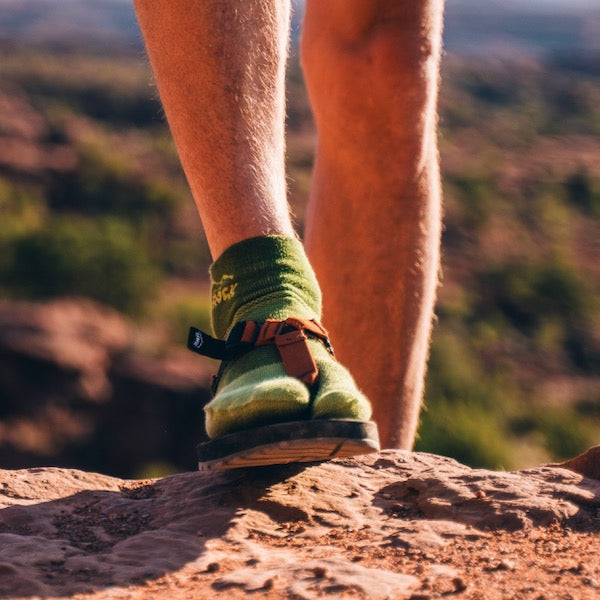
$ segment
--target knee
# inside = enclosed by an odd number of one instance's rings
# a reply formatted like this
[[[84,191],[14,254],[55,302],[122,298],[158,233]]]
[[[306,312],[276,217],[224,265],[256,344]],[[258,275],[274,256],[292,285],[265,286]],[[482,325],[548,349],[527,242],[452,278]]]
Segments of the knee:
[[[392,156],[406,174],[421,172],[435,154],[435,134],[438,69],[441,40],[442,0],[352,0],[308,0],[302,49],[302,61],[313,112],[319,132],[319,155],[338,162],[345,160],[353,164],[357,155],[364,161],[364,147],[371,147],[373,157]]]
[[[344,76],[350,72],[354,78],[363,76],[376,85],[378,81],[388,86],[393,79],[399,83],[408,79],[413,83],[416,78],[427,77],[429,73],[436,74],[441,47],[443,0],[411,0],[407,2],[397,2],[393,0],[359,0],[349,5],[345,0],[331,0],[325,3],[320,0],[308,0],[302,42],[302,63],[309,79],[313,72],[323,72],[328,77]]]

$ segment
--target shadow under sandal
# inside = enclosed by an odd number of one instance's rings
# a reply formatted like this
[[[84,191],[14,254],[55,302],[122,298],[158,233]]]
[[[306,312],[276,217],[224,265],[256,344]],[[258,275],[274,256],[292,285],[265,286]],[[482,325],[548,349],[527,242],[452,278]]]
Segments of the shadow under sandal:
[[[279,365],[285,371],[286,379],[293,378],[306,389],[306,403],[298,400],[293,404],[290,413],[294,420],[281,421],[285,413],[285,400],[279,403],[274,399],[276,422],[269,423],[269,413],[253,414],[251,398],[248,404],[247,416],[239,421],[242,430],[222,434],[197,447],[200,470],[215,470],[329,460],[335,457],[347,457],[379,451],[378,431],[375,422],[343,417],[344,413],[359,414],[353,407],[342,404],[338,415],[324,401],[320,412],[314,403],[320,398],[327,397],[327,377],[342,381],[342,396],[344,384],[355,385],[345,370],[333,361],[333,352],[327,333],[317,320],[289,317],[283,320],[269,319],[262,321],[247,320],[238,322],[231,330],[226,340],[219,340],[195,328],[190,329],[188,348],[197,353],[222,361],[220,371],[213,379],[212,390],[214,395],[230,363],[270,345],[269,353],[276,350]],[[257,420],[262,425],[246,428],[242,427]],[[357,405],[367,401],[358,392]],[[286,394],[284,385],[282,391],[274,390],[274,396]],[[238,379],[235,391],[239,397],[240,387]],[[341,393],[334,384],[333,395]],[[258,406],[265,406],[264,396]],[[336,366],[332,371],[331,362]]]

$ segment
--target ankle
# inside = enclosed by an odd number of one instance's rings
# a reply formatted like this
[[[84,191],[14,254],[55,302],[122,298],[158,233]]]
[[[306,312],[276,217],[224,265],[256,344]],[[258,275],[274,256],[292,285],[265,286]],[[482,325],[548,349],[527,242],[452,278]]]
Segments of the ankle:
[[[228,248],[211,267],[213,329],[217,337],[224,338],[237,322],[248,319],[262,321],[269,319],[283,320],[290,316],[308,319],[319,318],[321,311],[321,293],[315,276],[300,241],[284,236],[262,236],[242,241]]]

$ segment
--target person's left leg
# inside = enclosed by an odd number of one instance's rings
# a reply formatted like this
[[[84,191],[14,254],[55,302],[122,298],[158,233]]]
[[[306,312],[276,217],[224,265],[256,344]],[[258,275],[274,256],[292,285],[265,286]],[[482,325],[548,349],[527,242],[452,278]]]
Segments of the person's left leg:
[[[308,0],[303,35],[303,64],[318,131],[318,147],[308,215],[306,243],[310,258],[324,289],[324,318],[341,361],[349,367],[360,387],[372,401],[383,447],[412,448],[421,403],[438,274],[441,221],[441,198],[436,135],[439,67],[441,53],[443,0]]]

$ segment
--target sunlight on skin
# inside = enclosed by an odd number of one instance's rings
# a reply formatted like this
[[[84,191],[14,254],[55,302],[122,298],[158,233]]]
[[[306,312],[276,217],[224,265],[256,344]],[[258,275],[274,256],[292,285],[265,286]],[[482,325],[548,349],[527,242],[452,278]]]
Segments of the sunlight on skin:
[[[341,356],[373,403],[384,447],[412,448],[421,401],[438,272],[440,225],[440,198],[436,140],[436,105],[443,5],[442,0],[395,4],[384,1],[356,0],[350,10],[346,1],[332,0],[328,3],[308,2],[305,20],[303,60],[320,136],[307,233],[309,250],[325,293],[325,320]],[[289,14],[289,3],[175,0],[167,4],[138,0],[135,4],[165,110],[215,258],[238,240],[272,233],[294,235],[286,203],[284,159],[284,80]],[[356,94],[356,82],[369,91],[368,95]]]

